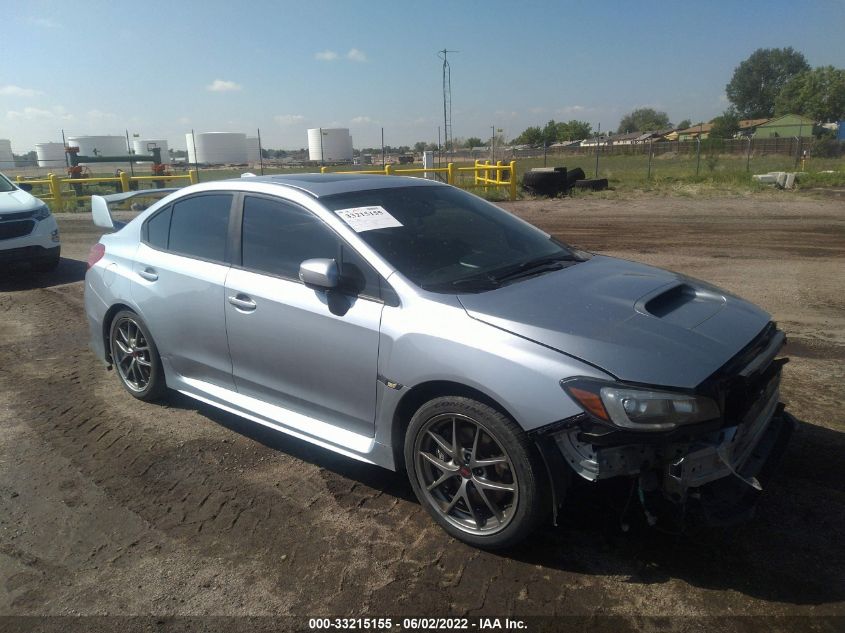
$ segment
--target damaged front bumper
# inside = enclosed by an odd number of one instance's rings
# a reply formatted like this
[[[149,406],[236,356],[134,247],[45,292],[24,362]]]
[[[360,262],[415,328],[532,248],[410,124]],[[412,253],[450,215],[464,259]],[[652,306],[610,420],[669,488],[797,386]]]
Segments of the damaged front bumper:
[[[797,423],[779,401],[780,370],[768,377],[768,383],[737,423],[718,427],[706,427],[658,437],[618,433],[612,440],[600,440],[588,415],[570,421],[537,440],[550,471],[559,469],[561,460],[583,479],[593,481],[615,478],[630,478],[649,523],[654,524],[666,514],[677,520],[721,526],[750,518],[759,495],[779,461]],[[556,503],[563,499],[562,485],[555,483]]]

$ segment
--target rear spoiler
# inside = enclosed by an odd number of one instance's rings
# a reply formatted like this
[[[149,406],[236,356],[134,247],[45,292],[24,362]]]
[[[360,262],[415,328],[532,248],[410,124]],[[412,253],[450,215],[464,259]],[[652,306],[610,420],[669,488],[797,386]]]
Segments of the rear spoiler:
[[[148,189],[115,194],[103,196],[97,195],[92,195],[91,199],[91,203],[93,223],[97,226],[108,229],[119,229],[123,227],[125,223],[113,220],[108,204],[120,202],[136,197],[165,197],[179,188],[161,188],[159,189]]]

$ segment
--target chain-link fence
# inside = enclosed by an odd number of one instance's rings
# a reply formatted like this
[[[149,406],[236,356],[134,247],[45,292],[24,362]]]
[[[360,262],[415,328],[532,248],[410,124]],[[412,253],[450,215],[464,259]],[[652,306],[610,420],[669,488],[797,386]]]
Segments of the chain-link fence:
[[[777,138],[763,139],[743,138],[648,142],[633,144],[608,144],[567,147],[503,148],[501,155],[502,160],[517,159],[523,169],[541,166],[581,167],[588,176],[633,183],[652,180],[715,180],[748,179],[748,174],[767,173],[773,171],[845,171],[845,142],[832,139],[792,138]]]

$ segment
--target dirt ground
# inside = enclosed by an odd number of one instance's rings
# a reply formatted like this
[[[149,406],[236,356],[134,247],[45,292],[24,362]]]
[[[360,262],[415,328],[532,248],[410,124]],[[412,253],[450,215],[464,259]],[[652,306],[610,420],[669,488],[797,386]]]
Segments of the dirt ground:
[[[487,554],[452,540],[425,515],[401,476],[337,456],[177,395],[164,404],[144,404],[131,399],[88,350],[82,304],[85,255],[98,234],[87,215],[58,215],[65,258],[52,276],[0,276],[0,614],[277,615],[616,615],[628,618],[667,615],[845,615],[845,201],[785,194],[734,198],[636,197],[630,200],[574,199],[509,203],[502,205],[559,237],[582,248],[681,271],[722,286],[767,308],[789,336],[783,393],[789,408],[803,423],[753,521],[737,528],[671,535],[645,529],[622,533],[611,495],[583,489],[567,508],[559,527],[548,527],[516,551]]]

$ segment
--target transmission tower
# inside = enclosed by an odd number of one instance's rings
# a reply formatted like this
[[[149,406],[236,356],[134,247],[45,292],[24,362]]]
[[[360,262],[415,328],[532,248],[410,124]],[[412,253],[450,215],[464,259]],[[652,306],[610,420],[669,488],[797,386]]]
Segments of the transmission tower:
[[[438,56],[443,60],[442,73],[443,95],[444,136],[443,149],[448,153],[451,148],[452,142],[452,123],[451,92],[451,79],[450,66],[447,57],[448,52],[456,53],[460,51],[449,50],[445,49],[438,51]]]

